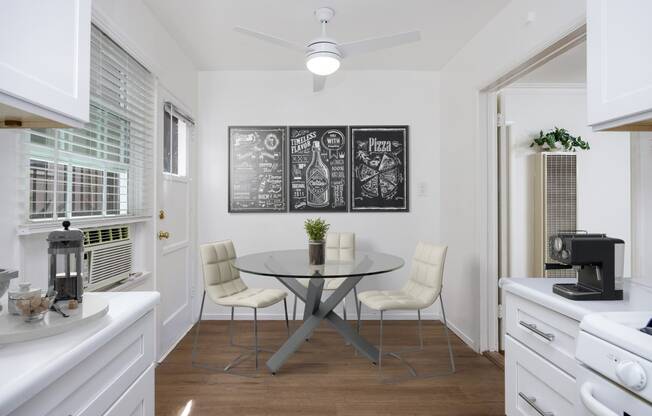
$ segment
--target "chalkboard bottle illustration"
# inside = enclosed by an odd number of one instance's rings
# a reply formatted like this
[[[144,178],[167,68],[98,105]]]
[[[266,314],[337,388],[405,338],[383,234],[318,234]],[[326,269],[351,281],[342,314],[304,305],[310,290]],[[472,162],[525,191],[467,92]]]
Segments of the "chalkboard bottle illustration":
[[[330,183],[329,172],[326,166],[322,160],[319,140],[312,143],[312,159],[306,171],[306,202],[309,207],[319,208],[328,206],[329,202],[329,193]]]

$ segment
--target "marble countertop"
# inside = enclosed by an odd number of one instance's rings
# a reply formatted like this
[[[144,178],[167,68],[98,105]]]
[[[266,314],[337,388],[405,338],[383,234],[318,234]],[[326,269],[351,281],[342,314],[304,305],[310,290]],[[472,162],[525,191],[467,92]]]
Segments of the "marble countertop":
[[[624,299],[619,301],[575,301],[565,298],[553,293],[552,286],[556,283],[568,283],[572,280],[561,278],[502,278],[499,283],[500,287],[506,291],[522,297],[556,311],[580,322],[587,314],[596,313],[631,311],[643,311],[652,310],[652,281],[643,279],[624,279],[623,287],[624,293]]]
[[[101,293],[109,302],[108,314],[97,320],[85,324],[61,334],[31,341],[0,346],[0,415],[7,414],[48,386],[66,372],[82,361],[155,307],[160,297],[159,292],[116,292],[114,293]]]

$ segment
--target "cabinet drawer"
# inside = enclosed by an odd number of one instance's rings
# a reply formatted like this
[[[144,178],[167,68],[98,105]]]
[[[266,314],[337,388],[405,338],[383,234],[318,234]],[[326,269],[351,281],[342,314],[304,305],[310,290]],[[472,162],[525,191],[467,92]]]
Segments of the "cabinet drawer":
[[[155,412],[154,406],[155,388],[155,371],[153,363],[146,371],[118,400],[103,416],[154,416]]]
[[[575,386],[575,380],[541,357],[508,335],[505,340],[506,355],[505,382],[506,416],[522,415],[533,416],[559,416],[574,415],[576,397]]]
[[[91,355],[57,379],[51,385],[15,411],[11,416],[56,415],[82,415],[87,416],[104,414],[155,360],[155,323],[153,311],[150,311]]]
[[[508,292],[506,298],[506,330],[508,334],[519,341],[574,377],[577,370],[577,365],[574,357],[577,337],[579,333],[579,322],[549,309]]]

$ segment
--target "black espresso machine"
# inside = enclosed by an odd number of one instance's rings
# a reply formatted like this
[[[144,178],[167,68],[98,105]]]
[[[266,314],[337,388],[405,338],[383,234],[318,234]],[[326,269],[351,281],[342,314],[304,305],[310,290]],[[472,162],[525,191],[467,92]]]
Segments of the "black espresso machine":
[[[568,299],[577,300],[623,300],[622,284],[616,284],[622,281],[624,258],[624,240],[609,237],[604,234],[589,234],[573,232],[560,232],[549,239],[550,257],[554,260],[566,265],[572,266],[577,272],[577,283],[561,283],[553,285],[553,292]]]

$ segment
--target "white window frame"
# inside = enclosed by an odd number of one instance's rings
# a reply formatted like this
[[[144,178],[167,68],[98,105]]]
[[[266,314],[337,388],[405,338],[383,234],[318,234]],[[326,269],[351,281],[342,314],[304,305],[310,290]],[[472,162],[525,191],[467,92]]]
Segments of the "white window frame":
[[[22,220],[18,228],[19,235],[60,227],[61,219],[69,219],[76,224],[108,225],[117,223],[139,222],[150,218],[153,196],[149,193],[153,179],[155,119],[156,85],[154,76],[98,27],[94,25],[92,30],[91,95],[91,121],[81,129],[33,131],[27,130],[22,152],[25,189],[24,198],[20,198]],[[99,171],[102,175],[101,194],[101,210],[88,216],[73,210],[73,184],[75,167]],[[44,203],[51,204],[50,216],[35,219],[32,204],[32,159],[52,164],[52,186]],[[120,180],[117,191],[119,212],[108,211],[109,187],[109,171],[119,175]],[[58,170],[61,165],[68,166],[65,190],[59,193]],[[60,216],[59,204],[60,193],[64,193],[66,199],[64,216]],[[44,143],[32,141],[30,134],[44,136]]]

